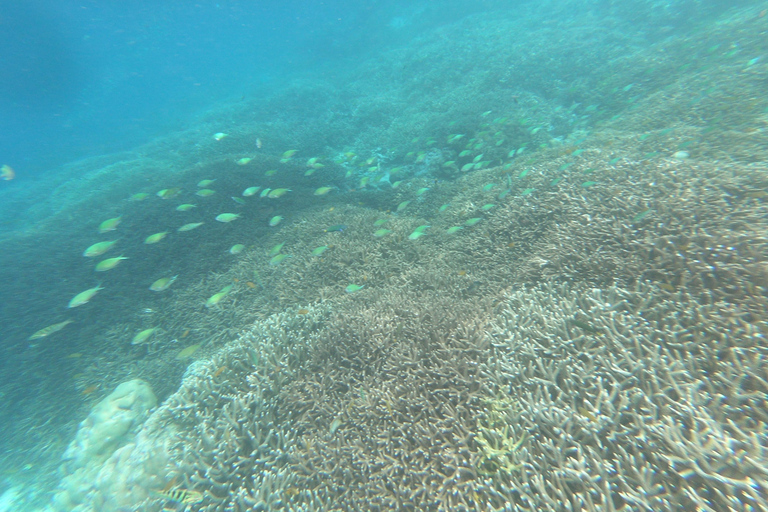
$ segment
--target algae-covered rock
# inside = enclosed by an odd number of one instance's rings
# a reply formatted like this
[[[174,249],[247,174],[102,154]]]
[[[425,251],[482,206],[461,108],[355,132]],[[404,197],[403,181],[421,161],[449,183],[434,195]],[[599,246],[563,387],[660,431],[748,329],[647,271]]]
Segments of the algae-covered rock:
[[[94,479],[107,459],[119,448],[131,442],[142,423],[146,420],[151,409],[156,406],[157,400],[148,383],[138,378],[121,384],[109,395],[96,404],[86,419],[81,423],[75,438],[70,444],[64,455],[64,463],[62,467],[63,477],[51,506],[52,510],[72,510],[86,498],[93,489]]]
[[[144,380],[136,379],[121,384],[109,395],[95,405],[88,417],[81,424],[75,439],[68,448],[64,455],[68,466],[80,467],[92,463],[102,463],[122,444],[128,441],[125,436],[135,427],[143,422],[149,410],[156,406],[157,400],[149,385]]]

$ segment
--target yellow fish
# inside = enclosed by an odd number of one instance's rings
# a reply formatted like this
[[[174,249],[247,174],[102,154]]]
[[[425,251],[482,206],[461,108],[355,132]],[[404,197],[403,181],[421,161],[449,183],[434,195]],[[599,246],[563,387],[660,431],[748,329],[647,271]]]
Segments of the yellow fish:
[[[68,305],[69,308],[72,308],[80,306],[89,302],[98,292],[104,288],[99,285],[99,286],[89,289],[78,294],[71,299]]]
[[[66,321],[54,324],[44,328],[36,332],[27,339],[32,340],[43,338],[55,333],[61,330],[68,325],[74,322],[71,320],[66,320]]]
[[[333,187],[325,186],[319,188],[315,190],[314,195],[317,196],[325,195],[326,194],[333,190]]]
[[[14,171],[11,167],[7,165],[3,165],[0,169],[0,179],[7,181],[13,180],[16,176]]]
[[[116,267],[122,260],[125,260],[129,258],[122,256],[118,256],[120,257],[115,257],[106,259],[98,263],[95,268],[95,271],[100,272],[107,271],[112,269]]]
[[[109,219],[104,221],[100,224],[98,229],[99,233],[105,233],[109,231],[115,230],[120,223],[123,216],[118,217]]]
[[[161,278],[152,283],[149,289],[152,291],[159,292],[167,290],[174,282],[177,279],[178,275],[177,276]]]
[[[251,160],[252,162],[252,158],[248,157],[245,157],[238,160],[236,161],[237,165],[242,166],[247,165]]]
[[[178,195],[181,191],[181,189],[177,187],[172,187],[174,188],[162,189],[155,194],[162,199],[169,199],[174,197]]]
[[[158,329],[157,327],[146,329],[141,331],[134,336],[131,342],[132,345],[136,345],[145,343]]]
[[[178,232],[184,232],[193,230],[202,225],[203,225],[203,222],[197,222],[193,223],[188,223],[184,225],[177,229]]]
[[[107,241],[96,243],[90,246],[84,251],[83,256],[88,257],[95,257],[100,255],[104,253],[110,249],[118,240],[113,241]]]
[[[199,344],[195,344],[187,347],[181,350],[176,356],[177,359],[183,359],[191,356],[202,346]]]
[[[213,179],[203,179],[197,183],[197,187],[200,188],[206,188],[217,180]]]
[[[227,294],[227,292],[218,292],[209,298],[206,302],[205,306],[208,308],[218,305],[218,304]]]
[[[168,233],[167,230],[166,232],[162,232],[154,234],[149,236],[145,239],[144,244],[155,244],[159,242],[165,238]]]
[[[291,191],[290,189],[284,188],[278,188],[270,191],[268,195],[269,198],[277,198],[281,197],[286,193]]]

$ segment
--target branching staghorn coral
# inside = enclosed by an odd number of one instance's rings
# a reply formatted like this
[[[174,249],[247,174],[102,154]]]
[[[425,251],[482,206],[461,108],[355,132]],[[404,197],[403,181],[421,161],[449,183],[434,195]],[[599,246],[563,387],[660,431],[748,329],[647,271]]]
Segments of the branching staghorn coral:
[[[755,510],[767,506],[764,496],[768,479],[763,462],[768,441],[761,422],[744,418],[745,405],[764,409],[768,382],[761,378],[753,392],[746,392],[753,404],[741,404],[735,396],[744,396],[743,382],[733,378],[732,361],[712,367],[712,357],[718,352],[717,341],[703,342],[696,352],[680,350],[676,326],[661,327],[642,317],[648,314],[666,318],[701,306],[688,299],[674,301],[655,296],[655,288],[641,282],[635,289],[590,290],[584,287],[546,285],[510,294],[509,307],[490,332],[511,393],[522,407],[517,419],[527,427],[530,437],[526,445],[528,460],[521,472],[511,474],[509,482],[503,484],[511,503],[520,509],[670,510],[685,506],[724,511],[738,503],[750,504]],[[730,340],[742,366],[747,360],[753,364],[750,373],[765,373],[768,368],[747,330],[740,331]],[[707,321],[724,328],[722,317],[710,316]]]

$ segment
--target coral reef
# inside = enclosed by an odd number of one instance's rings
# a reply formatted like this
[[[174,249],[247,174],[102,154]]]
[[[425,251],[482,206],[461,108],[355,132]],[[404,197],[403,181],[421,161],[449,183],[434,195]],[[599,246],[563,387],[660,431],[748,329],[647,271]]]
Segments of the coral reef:
[[[536,50],[514,62],[515,87],[507,60],[525,45],[501,22],[485,20],[473,36],[483,47],[464,42],[458,59],[474,66],[450,70],[425,66],[444,54],[446,36],[479,20],[439,31],[405,60],[399,50],[359,72],[376,81],[398,73],[419,78],[384,97],[360,97],[347,104],[327,83],[293,84],[285,98],[304,93],[312,108],[283,112],[286,102],[264,102],[261,118],[275,118],[275,144],[304,144],[303,149],[338,153],[346,143],[372,157],[371,173],[399,164],[402,183],[361,184],[364,157],[330,163],[277,202],[230,203],[247,185],[282,186],[305,174],[304,166],[288,162],[274,178],[261,172],[277,165],[278,154],[260,153],[246,170],[236,164],[239,145],[266,128],[236,108],[196,130],[213,132],[218,123],[244,121],[222,145],[188,132],[160,142],[128,162],[88,162],[87,186],[98,190],[118,172],[120,193],[92,194],[55,220],[115,208],[127,187],[142,187],[160,172],[192,189],[196,180],[216,176],[223,201],[194,211],[208,219],[237,205],[244,218],[216,233],[203,226],[170,248],[131,259],[133,273],[109,284],[97,309],[69,312],[77,321],[61,340],[27,356],[38,365],[59,362],[68,384],[47,388],[79,391],[76,401],[21,401],[47,385],[47,379],[28,378],[1,404],[3,415],[25,416],[24,406],[44,417],[75,403],[70,417],[87,415],[94,392],[140,376],[163,401],[135,433],[153,401],[99,443],[90,433],[97,417],[121,413],[120,401],[101,401],[78,434],[62,428],[61,438],[74,436],[52,510],[102,511],[186,509],[190,511],[425,510],[766,510],[767,465],[765,336],[768,332],[768,182],[765,178],[765,101],[757,94],[767,66],[719,54],[697,70],[694,82],[679,66],[682,54],[711,55],[709,38],[724,38],[721,26],[623,57],[596,53],[573,65],[572,35],[588,36],[575,23],[538,27],[527,43]],[[157,198],[153,204],[127,203],[124,244],[140,243],[146,231],[166,229],[170,203]],[[93,279],[92,265],[82,266],[82,244],[66,239],[56,248],[74,256],[45,274],[49,280]],[[32,289],[16,275],[9,283],[41,314],[53,300],[43,288]],[[52,454],[63,451],[30,416],[17,424]],[[752,11],[729,23],[755,35],[765,21]],[[149,282],[178,272],[182,274],[167,294],[148,291]],[[22,341],[38,328],[28,317],[8,331]],[[736,73],[751,96],[732,110],[725,99],[739,91]],[[148,345],[129,344],[136,331],[159,328]],[[79,188],[73,183],[58,189],[55,204],[68,203]],[[177,357],[181,347],[200,344],[194,363]],[[549,80],[555,72],[578,83],[570,90]],[[269,248],[279,245],[289,259],[273,265]],[[449,133],[473,140],[465,157]],[[92,237],[94,225],[71,230],[73,240]],[[21,237],[19,254],[33,254],[37,241]],[[225,287],[228,291],[216,307],[205,307],[207,298]],[[325,132],[301,118],[300,130],[287,129],[308,111]],[[601,48],[613,43],[607,31],[590,35]],[[313,189],[332,183],[339,187],[327,196],[314,197]],[[506,51],[489,52],[499,33],[504,33]],[[580,81],[578,68],[599,67],[600,73]],[[248,246],[236,259],[225,250],[235,242]],[[20,317],[27,304],[22,300],[3,311]],[[265,221],[278,213],[287,218],[274,230]],[[756,55],[762,50],[756,39],[742,45]],[[422,226],[431,226],[417,241],[407,235]],[[391,233],[374,237],[379,219]]]

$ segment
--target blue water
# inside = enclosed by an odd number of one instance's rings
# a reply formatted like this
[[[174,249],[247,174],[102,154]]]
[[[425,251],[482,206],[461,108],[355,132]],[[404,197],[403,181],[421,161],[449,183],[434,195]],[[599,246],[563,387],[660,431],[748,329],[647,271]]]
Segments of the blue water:
[[[371,51],[402,43],[433,26],[490,7],[500,7],[508,2],[431,2],[371,2],[368,6],[355,1],[309,2],[294,0],[276,2],[198,1],[133,1],[119,2],[34,0],[21,2],[5,0],[0,4],[0,115],[4,126],[0,147],[3,162],[14,164],[20,179],[47,171],[62,163],[87,156],[131,148],[159,134],[185,126],[193,116],[221,100],[266,94],[293,77],[334,75],[361,60]]]

